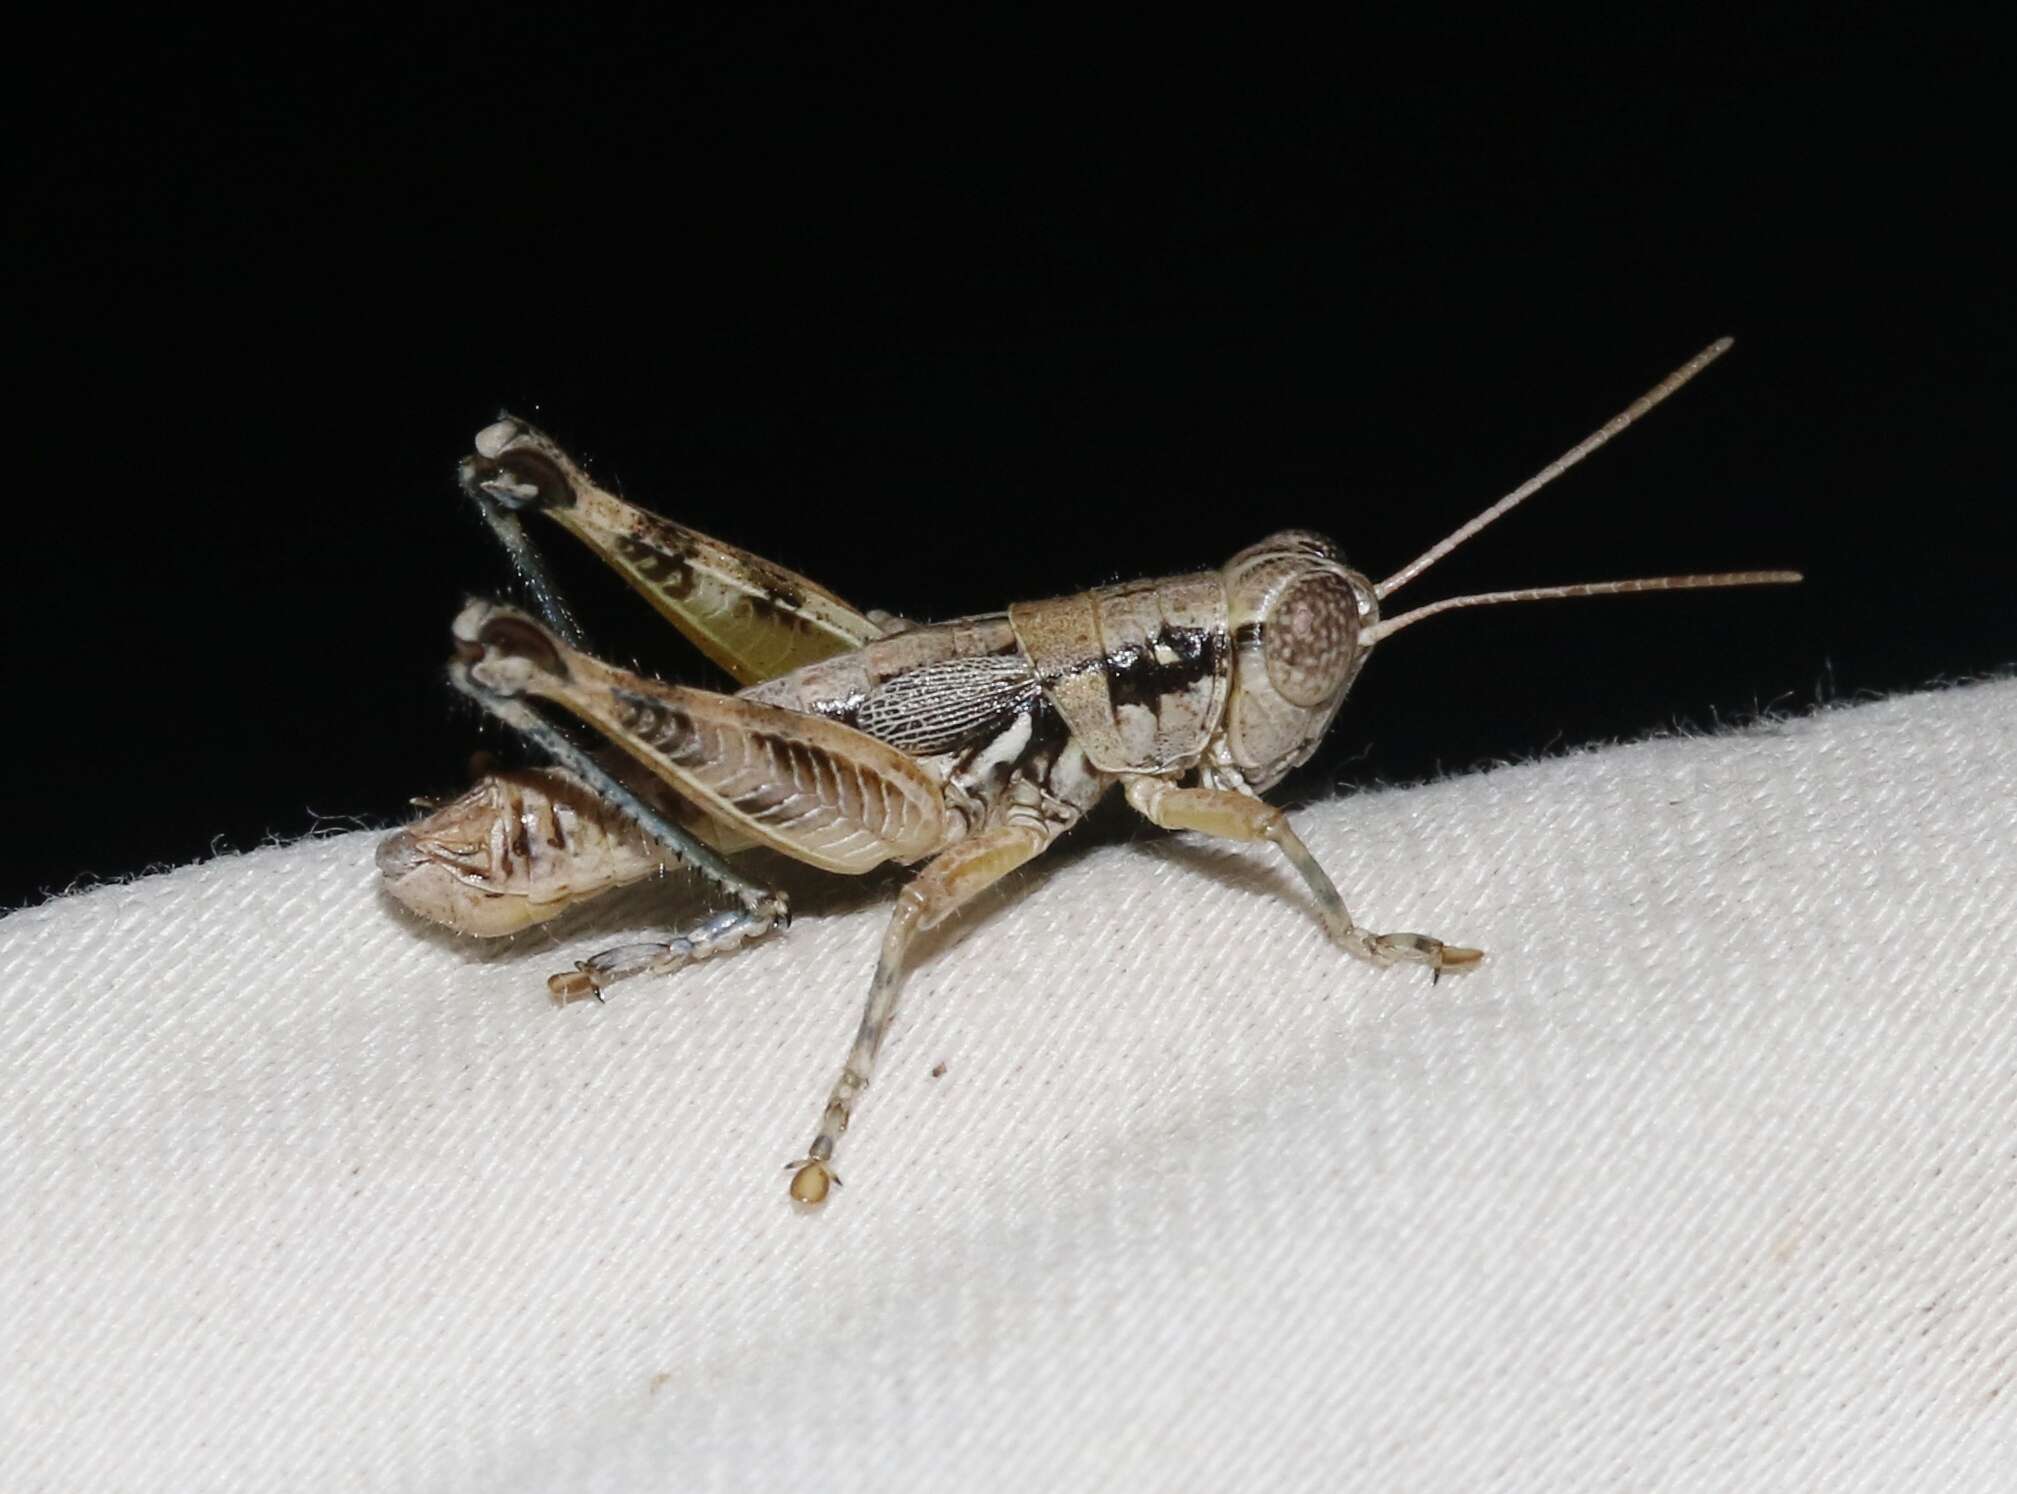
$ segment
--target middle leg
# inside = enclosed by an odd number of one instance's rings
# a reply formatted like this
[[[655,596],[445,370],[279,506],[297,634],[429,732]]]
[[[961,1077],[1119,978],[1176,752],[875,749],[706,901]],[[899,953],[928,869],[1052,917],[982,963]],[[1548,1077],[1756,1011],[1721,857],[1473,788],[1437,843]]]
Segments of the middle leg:
[[[871,1080],[876,1059],[896,1007],[908,949],[915,935],[936,925],[996,881],[1040,854],[1066,827],[1064,823],[1019,821],[986,830],[940,853],[904,890],[888,927],[860,1025],[844,1067],[831,1092],[817,1132],[805,1158],[793,1164],[790,1194],[797,1203],[814,1208],[823,1203],[838,1177],[832,1170],[832,1156],[839,1137],[848,1127],[854,1105]]]

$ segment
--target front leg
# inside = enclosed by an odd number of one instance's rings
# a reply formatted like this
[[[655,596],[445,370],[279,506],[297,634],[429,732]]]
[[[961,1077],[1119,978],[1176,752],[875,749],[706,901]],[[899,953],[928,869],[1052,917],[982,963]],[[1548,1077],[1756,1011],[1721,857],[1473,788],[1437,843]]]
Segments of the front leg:
[[[1332,880],[1302,842],[1280,810],[1255,797],[1229,790],[1181,787],[1154,777],[1134,776],[1124,780],[1127,802],[1152,822],[1166,829],[1192,830],[1233,840],[1268,840],[1283,851],[1317,899],[1320,913],[1329,935],[1355,956],[1382,967],[1400,962],[1425,964],[1434,972],[1466,968],[1480,962],[1484,951],[1451,945],[1425,935],[1404,932],[1376,934],[1356,925]]]

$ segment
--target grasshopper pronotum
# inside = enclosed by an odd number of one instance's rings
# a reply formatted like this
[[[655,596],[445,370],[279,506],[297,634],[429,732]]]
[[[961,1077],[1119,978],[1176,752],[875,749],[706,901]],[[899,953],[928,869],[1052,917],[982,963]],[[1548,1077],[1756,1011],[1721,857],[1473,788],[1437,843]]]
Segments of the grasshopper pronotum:
[[[1703,351],[1569,452],[1403,568],[1377,583],[1347,566],[1330,540],[1299,530],[1272,535],[1214,570],[1106,587],[930,626],[857,611],[804,576],[636,508],[599,487],[545,435],[507,416],[479,433],[461,480],[523,572],[544,622],[511,608],[475,600],[455,620],[451,683],[556,758],[560,768],[496,775],[383,843],[378,862],[393,894],[416,912],[473,935],[505,934],[673,863],[691,865],[738,904],[667,941],[609,949],[548,981],[561,1002],[591,995],[632,974],[673,969],[786,925],[785,898],[734,871],[724,854],[757,844],[836,873],[861,874],[886,861],[928,863],[899,896],[852,1048],[789,1187],[796,1202],[818,1206],[837,1180],[831,1161],[891,1023],[910,942],[1068,830],[1114,785],[1155,825],[1278,846],[1310,889],[1325,929],[1348,952],[1373,964],[1418,963],[1437,973],[1475,965],[1483,952],[1415,933],[1365,930],[1283,815],[1258,796],[1313,754],[1374,644],[1415,622],[1456,607],[1645,591],[1797,582],[1795,571],[1754,571],[1555,586],[1454,597],[1382,620],[1382,601],[1641,417],[1729,347],[1727,338]],[[536,508],[589,545],[743,688],[735,695],[660,683],[588,655],[516,516]],[[615,749],[588,753],[531,703],[586,721]]]

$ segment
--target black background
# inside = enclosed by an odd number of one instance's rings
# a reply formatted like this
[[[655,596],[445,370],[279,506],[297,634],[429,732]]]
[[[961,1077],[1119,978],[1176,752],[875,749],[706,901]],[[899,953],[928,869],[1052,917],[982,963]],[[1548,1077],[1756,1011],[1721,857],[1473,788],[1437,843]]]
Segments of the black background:
[[[456,786],[474,747],[503,747],[439,682],[458,599],[510,583],[451,478],[471,435],[502,406],[540,420],[607,482],[647,505],[810,572],[858,604],[939,617],[1133,575],[1196,569],[1288,524],[1327,530],[1375,577],[1395,568],[1724,332],[1738,349],[1654,418],[1405,594],[1410,604],[1462,590],[1686,570],[1797,564],[1813,578],[1799,590],[1561,604],[1443,618],[1384,647],[1299,790],[1385,780],[1973,674],[2017,661],[2010,567],[2013,291],[1990,208],[2008,190],[1999,116],[1968,17],[1617,10],[1602,24],[1523,12],[1488,21],[1362,11],[1340,30],[1145,13],[1134,27],[1024,11],[986,19],[743,8],[542,18],[491,9],[124,28],[78,17],[32,62],[23,183],[10,210],[16,395],[7,636],[15,672],[0,903],[335,823],[392,823],[410,795]],[[587,566],[565,574],[602,651],[693,681],[714,677],[618,583]]]

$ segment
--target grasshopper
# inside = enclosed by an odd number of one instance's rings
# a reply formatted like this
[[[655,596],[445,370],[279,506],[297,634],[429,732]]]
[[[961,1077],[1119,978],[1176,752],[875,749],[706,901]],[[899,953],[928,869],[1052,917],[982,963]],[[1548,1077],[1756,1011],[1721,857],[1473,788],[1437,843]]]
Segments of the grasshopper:
[[[472,600],[454,621],[451,684],[556,759],[556,768],[495,775],[382,843],[378,861],[392,895],[420,914],[472,935],[508,934],[605,890],[687,864],[735,904],[665,941],[607,949],[548,982],[563,1004],[640,973],[667,971],[787,926],[785,897],[737,872],[725,857],[756,844],[834,873],[862,874],[888,861],[925,866],[898,896],[854,1041],[804,1157],[791,1165],[790,1197],[816,1208],[838,1181],[833,1161],[890,1027],[912,941],[1066,833],[1114,786],[1154,825],[1276,846],[1301,877],[1332,940],[1371,965],[1418,964],[1435,975],[1476,965],[1483,951],[1412,932],[1375,933],[1360,925],[1283,813],[1259,796],[1314,753],[1373,647],[1402,628],[1452,609],[1568,597],[1798,582],[1797,572],[1771,570],[1611,581],[1457,596],[1382,619],[1385,599],[1643,416],[1729,348],[1728,338],[1704,350],[1570,451],[1398,571],[1377,582],[1347,565],[1331,540],[1298,530],[1263,539],[1215,570],[1122,584],[927,626],[856,609],[802,575],[636,507],[598,486],[549,437],[508,415],[479,433],[460,480],[517,564],[540,615]],[[664,683],[605,663],[588,652],[518,519],[536,509],[585,542],[742,687],[735,695]],[[554,724],[555,714],[587,723],[608,745],[592,753]]]

